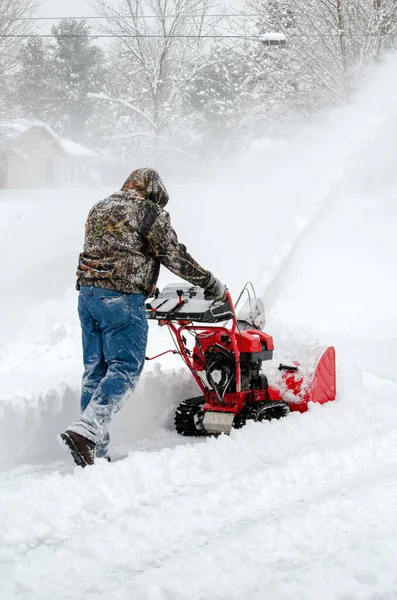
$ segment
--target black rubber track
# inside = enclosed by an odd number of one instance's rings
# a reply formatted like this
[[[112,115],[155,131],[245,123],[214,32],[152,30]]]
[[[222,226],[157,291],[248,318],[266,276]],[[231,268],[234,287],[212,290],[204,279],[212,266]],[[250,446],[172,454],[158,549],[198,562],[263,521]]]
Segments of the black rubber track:
[[[233,427],[237,429],[242,428],[248,420],[259,422],[267,420],[269,421],[282,418],[288,415],[290,411],[289,405],[285,402],[281,401],[264,401],[255,403],[245,407],[238,415],[236,415]]]
[[[191,437],[205,436],[209,435],[200,424],[204,415],[202,411],[205,401],[203,395],[185,400],[178,406],[175,416],[175,427],[178,434]],[[290,411],[288,404],[281,401],[263,401],[245,407],[235,418],[233,426],[236,430],[242,428],[248,420],[259,422],[266,420],[280,419],[288,415]]]
[[[194,437],[208,435],[202,427],[200,429],[200,424],[202,420],[203,416],[202,408],[205,404],[205,400],[203,396],[196,397],[184,400],[177,408],[174,421],[176,430],[180,435]]]

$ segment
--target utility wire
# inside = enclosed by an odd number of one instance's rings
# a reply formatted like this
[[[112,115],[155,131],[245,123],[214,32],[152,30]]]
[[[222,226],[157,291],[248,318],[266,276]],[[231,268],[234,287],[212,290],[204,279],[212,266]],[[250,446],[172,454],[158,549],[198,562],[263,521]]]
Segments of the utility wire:
[[[120,15],[116,16],[83,16],[61,17],[21,17],[13,19],[15,21],[34,21],[57,20],[71,19],[84,20],[97,20],[104,19],[109,20],[128,19],[143,18],[147,19],[158,18],[158,15]],[[178,15],[174,14],[166,15],[162,15],[162,18],[174,18],[181,16],[184,18],[188,17],[197,18],[210,18],[233,17],[259,17],[265,14],[271,15],[268,13],[261,13],[261,15],[255,14],[208,14],[192,13],[187,15]]]
[[[133,38],[140,39],[152,38],[159,39],[172,39],[176,38],[185,39],[235,39],[256,40],[263,41],[260,39],[274,32],[268,32],[268,34],[250,35],[218,35],[214,34],[196,35],[188,34],[184,35],[130,34],[91,34],[87,35],[77,34],[63,34],[59,35],[49,34],[8,34],[2,35],[0,32],[0,39],[5,38],[69,38],[74,39],[78,38],[91,39],[96,39],[100,38],[113,39]],[[345,39],[354,38],[364,38],[381,37],[383,38],[396,35],[393,31],[389,33],[380,35],[376,33],[370,34],[349,34],[345,33],[339,34],[286,34],[286,40],[293,38],[330,38],[335,37],[339,38],[342,34]]]
[[[77,35],[69,34],[56,35],[52,34],[11,34],[1,35],[0,33],[0,39],[5,38],[23,38],[64,38],[77,39],[82,38],[87,39],[96,39],[100,38],[105,39],[122,39],[126,38],[145,39],[177,39],[175,38],[184,39],[203,39],[207,38],[218,39],[226,38],[239,39],[252,39],[254,40],[259,39],[259,36],[225,35],[193,35],[189,34],[183,35],[168,35],[146,34],[142,35],[138,34],[121,34],[117,35],[113,34],[93,34],[87,35],[75,34]]]

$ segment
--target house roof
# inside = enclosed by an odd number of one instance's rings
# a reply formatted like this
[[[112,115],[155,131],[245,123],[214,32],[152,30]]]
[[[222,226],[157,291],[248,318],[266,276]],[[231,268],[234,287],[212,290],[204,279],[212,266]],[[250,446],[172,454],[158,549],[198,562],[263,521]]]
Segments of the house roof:
[[[91,158],[96,158],[100,157],[98,153],[86,147],[69,140],[62,138],[58,138],[58,141],[65,153],[72,156],[75,156]]]
[[[37,120],[22,119],[18,119],[0,125],[0,149],[6,150],[13,146],[21,137],[25,135],[33,129],[40,129],[46,132],[64,153],[69,156],[89,158],[99,158],[100,155],[95,151],[69,140],[59,137],[48,125],[41,121]]]

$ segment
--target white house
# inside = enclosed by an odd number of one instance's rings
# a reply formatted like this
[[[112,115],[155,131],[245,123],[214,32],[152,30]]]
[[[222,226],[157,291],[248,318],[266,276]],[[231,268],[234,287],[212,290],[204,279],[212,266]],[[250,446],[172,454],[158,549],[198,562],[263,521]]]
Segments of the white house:
[[[81,145],[59,137],[50,127],[40,121],[30,121],[26,119],[19,119],[0,126],[0,188],[39,188],[76,187],[87,183],[87,167],[100,158],[98,153]]]

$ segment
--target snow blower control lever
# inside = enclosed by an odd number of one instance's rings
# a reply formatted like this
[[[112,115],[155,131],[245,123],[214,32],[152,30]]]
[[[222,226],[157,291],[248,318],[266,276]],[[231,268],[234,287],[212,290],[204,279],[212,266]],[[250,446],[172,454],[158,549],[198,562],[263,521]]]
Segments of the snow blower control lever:
[[[248,299],[237,314],[229,291],[224,302],[205,300],[203,289],[189,284],[172,284],[167,286],[146,305],[148,319],[155,320],[162,326],[167,326],[177,348],[172,352],[180,354],[200,388],[201,395],[182,402],[175,413],[175,426],[179,434],[189,436],[229,434],[232,428],[240,428],[250,419],[256,421],[276,419],[286,416],[291,410],[306,412],[310,401],[322,403],[335,399],[335,351],[333,347],[311,349],[308,353],[312,368],[306,368],[307,361],[292,361],[291,367],[281,364],[269,369],[269,378],[262,371],[262,364],[273,359],[274,346],[272,337],[260,329],[265,324],[263,305],[256,297],[253,287],[245,286],[243,292],[247,291]],[[303,376],[300,366],[303,362],[308,376]]]

